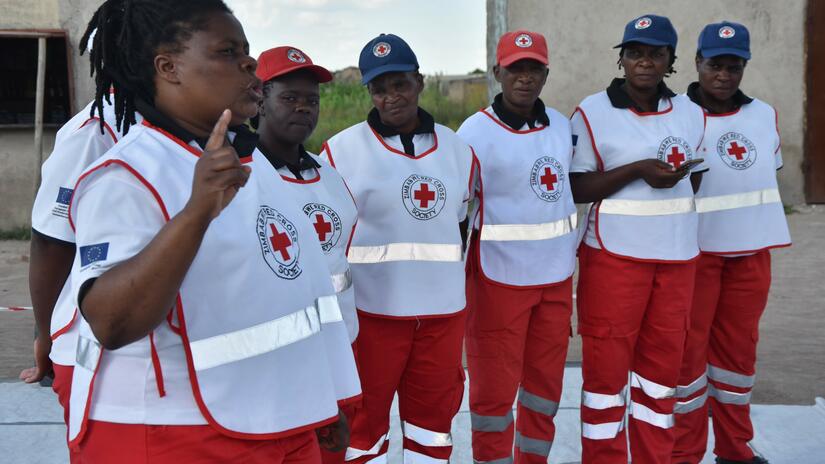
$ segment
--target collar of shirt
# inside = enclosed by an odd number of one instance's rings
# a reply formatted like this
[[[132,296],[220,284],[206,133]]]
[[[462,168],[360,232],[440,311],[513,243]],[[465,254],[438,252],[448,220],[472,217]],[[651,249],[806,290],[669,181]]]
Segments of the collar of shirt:
[[[532,110],[531,117],[528,119],[507,110],[503,103],[503,94],[499,93],[495,98],[491,106],[497,117],[508,126],[515,130],[520,130],[526,125],[531,129],[540,125],[549,126],[549,119],[546,113],[545,105],[540,98],[536,100]]]
[[[686,93],[691,101],[704,108],[698,93],[700,86],[698,82],[694,82],[689,85]],[[742,92],[741,89],[737,89],[736,93],[732,97],[734,105],[737,110],[743,105],[751,103],[753,99]]]
[[[207,142],[208,138],[198,138],[185,129],[181,127],[173,120],[161,112],[153,105],[139,98],[135,98],[135,104],[136,110],[151,124],[165,131],[183,141],[184,143],[189,144],[193,141],[197,143],[200,148],[204,149]],[[234,132],[235,136],[231,144],[240,158],[250,156],[254,150],[258,142],[258,135],[250,131],[248,127],[242,124],[241,125],[228,127],[228,130]]]
[[[299,159],[297,164],[288,163],[283,159],[268,152],[261,144],[258,148],[276,170],[286,167],[298,179],[305,180],[301,172],[303,171],[320,168],[321,166],[305,149],[303,145],[298,145]]]
[[[418,113],[419,124],[411,133],[405,134],[401,134],[394,128],[388,126],[382,122],[377,109],[373,108],[368,114],[367,121],[371,128],[381,136],[385,138],[396,136],[400,136],[405,153],[410,156],[415,156],[413,140],[414,135],[421,134],[434,134],[435,130],[434,124],[434,119],[431,114],[419,107]]]
[[[611,103],[613,107],[621,109],[634,109],[639,112],[644,112],[636,104],[622,87],[626,80],[622,78],[614,78],[610,85],[606,90]],[[663,98],[671,98],[677,95],[663,82],[660,82],[657,89],[657,96],[660,101]]]

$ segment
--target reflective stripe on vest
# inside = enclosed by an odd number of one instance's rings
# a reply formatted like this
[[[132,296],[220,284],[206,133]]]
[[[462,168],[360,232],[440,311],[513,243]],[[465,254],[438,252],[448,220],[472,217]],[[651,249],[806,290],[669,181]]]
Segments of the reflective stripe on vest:
[[[450,433],[432,431],[415,425],[406,421],[402,421],[403,436],[423,446],[434,447],[441,447],[452,446],[452,438]]]
[[[664,414],[656,412],[644,405],[631,401],[629,409],[629,414],[632,415],[634,419],[639,420],[663,429],[668,429],[674,427],[674,418],[673,414]]]
[[[515,447],[523,452],[542,456],[546,458],[549,454],[552,447],[552,441],[547,441],[523,436],[520,432],[516,432],[515,437]]]
[[[778,189],[766,189],[749,192],[708,197],[696,198],[696,209],[698,213],[704,213],[741,208],[749,207],[774,203],[781,203],[781,198]]]
[[[526,391],[523,387],[520,387],[518,393],[518,403],[522,406],[535,412],[549,416],[555,416],[559,406],[558,402],[543,398]]]
[[[645,395],[651,398],[658,399],[663,399],[673,397],[676,391],[676,389],[672,387],[668,387],[646,379],[635,372],[631,372],[631,386],[642,389]]]
[[[612,439],[616,437],[624,428],[624,417],[621,421],[595,424],[582,422],[582,437],[595,440]]]
[[[345,291],[349,289],[352,285],[351,269],[350,271],[349,267],[344,273],[334,274],[330,277],[332,277],[333,286],[336,293],[340,293]]]
[[[716,387],[712,384],[708,386],[708,392],[709,396],[714,398],[721,403],[735,405],[745,405],[750,404],[751,392],[743,393],[729,391]]]
[[[460,262],[463,258],[461,245],[417,243],[391,243],[386,245],[366,246],[351,246],[348,255],[348,261],[353,264],[371,264],[395,261],[425,261]]]
[[[504,432],[513,423],[514,419],[513,411],[509,410],[505,415],[499,416],[488,416],[475,413],[471,411],[471,428],[473,431],[486,432]]]
[[[680,402],[676,402],[674,406],[674,414],[686,414],[691,412],[705,405],[706,401],[708,397],[708,392],[707,390],[701,395],[688,401]]]
[[[76,351],[76,364],[90,371],[95,372],[96,370],[98,361],[100,357],[101,345],[95,340],[79,335],[77,340]]]
[[[530,241],[551,239],[565,235],[576,229],[577,225],[577,214],[573,213],[568,218],[564,218],[553,222],[538,224],[503,224],[493,225],[483,224],[481,232],[481,240],[486,241]]]
[[[653,200],[603,199],[599,207],[599,214],[607,214],[633,216],[660,216],[691,213],[695,210],[694,198],[688,197],[671,199]]]
[[[363,450],[356,448],[348,447],[345,454],[345,461],[351,461],[367,455],[374,455],[378,453],[381,449],[384,443],[388,438],[388,434],[384,434],[383,436],[379,438],[375,444],[368,450]],[[386,459],[383,460],[386,462]]]
[[[305,308],[279,318],[247,328],[202,339],[190,343],[194,370],[200,371],[248,358],[272,351],[299,341],[320,332],[321,324],[342,321],[343,319],[335,296],[325,296],[317,299],[315,303]]]
[[[739,388],[752,388],[755,381],[755,375],[744,375],[708,364],[708,377],[716,381]]]
[[[584,390],[582,392],[582,399],[581,403],[583,407],[600,410],[616,407],[625,406],[625,399],[627,392],[625,387],[618,393],[613,395],[591,392]]]

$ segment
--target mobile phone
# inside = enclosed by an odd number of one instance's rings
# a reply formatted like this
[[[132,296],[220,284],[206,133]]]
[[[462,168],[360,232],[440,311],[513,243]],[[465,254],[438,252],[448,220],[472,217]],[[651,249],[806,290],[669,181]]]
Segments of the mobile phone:
[[[693,159],[689,160],[682,164],[681,164],[677,170],[688,171],[692,170],[695,167],[700,164],[704,162],[704,158],[700,158],[696,159]]]

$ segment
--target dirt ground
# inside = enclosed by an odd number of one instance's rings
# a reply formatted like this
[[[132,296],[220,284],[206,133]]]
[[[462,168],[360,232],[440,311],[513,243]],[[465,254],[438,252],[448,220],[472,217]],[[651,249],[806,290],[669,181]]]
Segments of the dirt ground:
[[[788,217],[794,242],[793,247],[773,251],[773,284],[768,306],[761,323],[757,384],[754,390],[753,402],[763,404],[812,404],[816,396],[825,397],[825,270],[825,207],[802,207]],[[16,379],[19,371],[31,364],[33,319],[30,311],[14,313],[0,311],[0,382]],[[28,242],[0,241],[0,306],[30,306],[28,287]],[[575,363],[581,361],[581,346],[579,337],[573,337],[567,361]]]

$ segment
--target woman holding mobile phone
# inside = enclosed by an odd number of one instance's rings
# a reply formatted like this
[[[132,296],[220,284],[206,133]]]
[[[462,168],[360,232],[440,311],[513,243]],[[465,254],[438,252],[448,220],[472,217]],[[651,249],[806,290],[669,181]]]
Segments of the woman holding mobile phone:
[[[697,243],[697,218],[688,174],[699,160],[697,154],[704,132],[704,113],[686,97],[676,95],[662,81],[673,72],[677,34],[667,17],[646,14],[628,22],[620,45],[619,66],[625,73],[625,79],[615,79],[607,89],[584,99],[571,118],[575,148],[570,175],[573,198],[578,203],[594,203],[586,220],[584,242],[579,249],[578,331],[583,341],[582,443],[584,463],[628,463],[624,413],[629,408],[630,443],[633,462],[669,463],[673,439],[673,405],[693,289]]]

